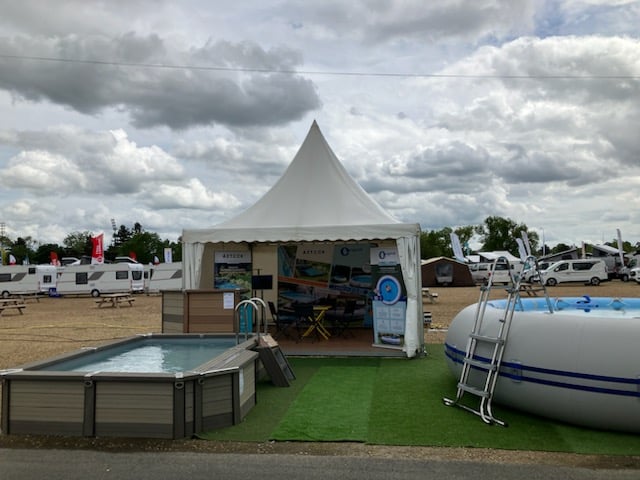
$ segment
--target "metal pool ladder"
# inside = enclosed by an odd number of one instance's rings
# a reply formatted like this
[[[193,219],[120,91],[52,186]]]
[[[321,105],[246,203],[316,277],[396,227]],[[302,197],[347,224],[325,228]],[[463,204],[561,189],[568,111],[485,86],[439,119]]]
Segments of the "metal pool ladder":
[[[491,269],[491,274],[486,284],[481,286],[472,330],[469,335],[465,356],[462,361],[462,368],[455,399],[443,398],[444,405],[457,406],[479,416],[485,423],[506,426],[506,422],[498,419],[492,414],[492,401],[514,313],[518,305],[521,305],[520,297],[522,274],[514,275],[509,267],[509,283],[505,288],[508,294],[505,307],[499,322],[498,332],[494,335],[486,335],[481,333],[487,304],[492,287],[495,268],[498,263],[509,263],[506,257],[500,257],[494,260]],[[540,275],[536,258],[530,255],[524,262],[523,272],[533,268],[533,277],[539,280],[546,299],[547,306],[552,313],[553,309],[544,286],[544,281]],[[476,355],[476,349],[481,344],[490,344],[491,356],[488,362]],[[480,399],[478,408],[473,408],[462,403],[465,392]],[[469,381],[470,374],[472,369],[480,373],[480,380],[476,379],[475,385]],[[480,387],[476,385],[480,383],[484,384]]]

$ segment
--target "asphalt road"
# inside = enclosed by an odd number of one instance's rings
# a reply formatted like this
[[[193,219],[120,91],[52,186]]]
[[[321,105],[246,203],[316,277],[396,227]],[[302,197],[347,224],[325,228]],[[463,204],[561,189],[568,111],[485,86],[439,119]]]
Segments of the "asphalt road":
[[[246,454],[175,452],[151,453],[147,452],[119,453],[84,450],[0,449],[0,480],[73,480],[77,479],[90,480],[116,479],[121,480],[172,480],[185,479],[194,480],[220,478],[227,480],[243,479],[280,480],[287,479],[322,480],[332,479],[349,480],[430,479],[444,480],[469,479],[533,480],[537,479],[552,480],[616,480],[640,478],[640,470],[613,470],[578,468],[562,466],[510,464],[430,460],[393,459],[345,456],[323,456],[272,454],[266,455]]]

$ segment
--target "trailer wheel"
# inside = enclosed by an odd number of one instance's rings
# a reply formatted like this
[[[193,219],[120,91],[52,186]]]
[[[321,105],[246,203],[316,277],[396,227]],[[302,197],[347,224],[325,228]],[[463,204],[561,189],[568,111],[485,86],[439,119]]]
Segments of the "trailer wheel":
[[[598,286],[600,283],[600,279],[597,277],[593,277],[590,281],[591,285],[596,286]]]
[[[91,292],[91,296],[95,298],[99,297],[100,295],[100,291],[96,289],[93,289]]]
[[[2,298],[6,298],[5,299],[10,297],[10,292],[6,291],[3,291],[2,294]]]

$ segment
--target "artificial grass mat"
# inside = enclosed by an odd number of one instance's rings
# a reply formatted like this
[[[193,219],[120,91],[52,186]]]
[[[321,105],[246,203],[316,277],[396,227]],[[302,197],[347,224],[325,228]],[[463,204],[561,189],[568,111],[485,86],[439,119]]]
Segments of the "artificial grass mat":
[[[443,345],[428,346],[429,356],[415,359],[379,358],[288,358],[296,377],[289,388],[274,387],[267,380],[258,384],[257,403],[240,425],[201,434],[201,439],[261,442],[270,441],[356,441],[370,444],[510,449],[617,455],[640,455],[640,435],[593,430],[569,425],[494,405],[494,415],[508,422],[508,427],[486,425],[476,416],[459,408],[444,406],[442,396],[455,397],[456,380],[445,365]]]

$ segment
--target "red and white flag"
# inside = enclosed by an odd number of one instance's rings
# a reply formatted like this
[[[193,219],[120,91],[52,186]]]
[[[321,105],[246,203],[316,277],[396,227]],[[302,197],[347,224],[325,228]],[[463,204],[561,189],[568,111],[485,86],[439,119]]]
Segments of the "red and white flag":
[[[91,238],[92,242],[92,249],[91,264],[104,264],[104,257],[103,244],[104,234],[102,233],[94,237]]]
[[[9,264],[12,265],[16,265],[17,261],[15,257],[11,254],[9,256]]]
[[[50,253],[50,261],[51,265],[58,266],[62,265],[61,264],[61,263],[56,252],[52,251]]]

